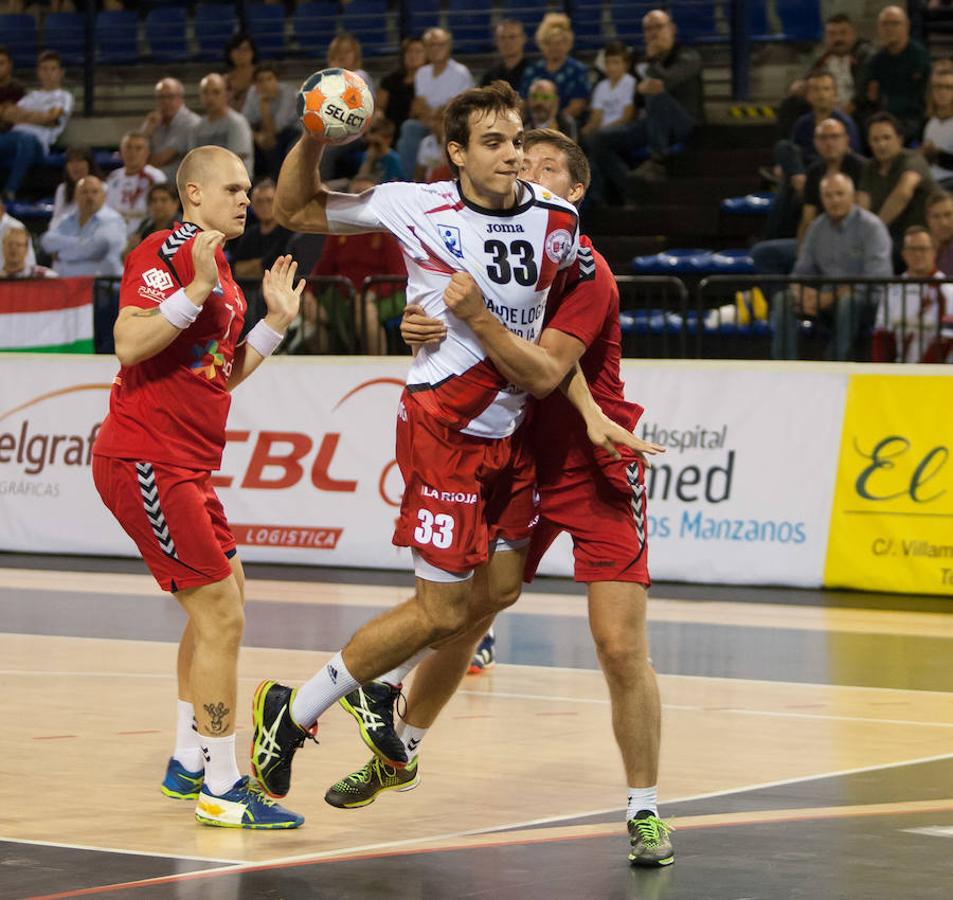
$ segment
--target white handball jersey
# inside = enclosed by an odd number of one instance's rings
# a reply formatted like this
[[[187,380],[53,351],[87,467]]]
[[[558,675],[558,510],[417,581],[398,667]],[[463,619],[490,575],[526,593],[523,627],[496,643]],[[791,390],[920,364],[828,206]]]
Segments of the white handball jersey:
[[[138,229],[148,212],[147,200],[148,192],[153,185],[166,182],[166,176],[160,169],[147,164],[142,171],[133,175],[127,174],[123,166],[110,173],[106,180],[107,195],[106,203],[122,215],[126,223],[127,237]]]
[[[397,182],[380,185],[360,195],[330,194],[326,214],[333,233],[387,230],[399,240],[407,262],[407,301],[422,305],[427,315],[447,323],[447,337],[436,350],[419,349],[407,377],[407,388],[430,414],[450,428],[483,438],[502,438],[512,433],[523,419],[528,398],[524,391],[508,383],[488,358],[471,329],[448,311],[442,295],[454,271],[467,271],[482,291],[488,309],[511,331],[533,343],[541,334],[547,296],[557,272],[574,263],[579,245],[578,215],[575,207],[538,185],[519,181],[517,206],[506,210],[489,210],[464,199],[456,182],[421,184]]]

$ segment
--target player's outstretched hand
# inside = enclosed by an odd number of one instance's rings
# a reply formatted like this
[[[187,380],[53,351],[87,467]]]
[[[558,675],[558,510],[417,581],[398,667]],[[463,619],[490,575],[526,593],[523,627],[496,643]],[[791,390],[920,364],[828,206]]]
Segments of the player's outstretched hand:
[[[446,336],[447,328],[443,321],[425,316],[423,307],[418,304],[408,304],[403,311],[400,329],[402,338],[406,344],[412,348],[427,346],[435,349]]]
[[[652,467],[648,456],[666,452],[662,445],[642,440],[625,428],[611,420],[600,411],[598,415],[594,416],[586,423],[588,436],[593,445],[601,448],[611,455],[614,460],[622,457],[617,447],[626,447],[635,452],[635,455],[642,459],[647,467]]]
[[[267,309],[266,320],[273,329],[283,334],[298,315],[301,295],[306,283],[304,279],[300,279],[295,287],[294,280],[297,269],[297,263],[290,254],[279,257],[270,269],[265,271],[262,282],[263,294]]]
[[[216,250],[224,244],[225,236],[221,231],[207,230],[199,233],[194,239],[192,245],[192,259],[194,270],[194,279],[193,284],[197,283],[201,287],[202,303],[218,283],[218,271],[215,256]]]
[[[449,310],[457,317],[463,320],[471,319],[484,312],[486,308],[482,293],[471,275],[466,272],[459,271],[454,273],[444,293],[444,300]]]

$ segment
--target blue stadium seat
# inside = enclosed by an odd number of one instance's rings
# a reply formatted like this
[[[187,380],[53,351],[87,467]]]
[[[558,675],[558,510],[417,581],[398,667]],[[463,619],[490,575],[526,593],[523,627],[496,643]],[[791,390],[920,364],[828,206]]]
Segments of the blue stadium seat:
[[[44,19],[43,34],[43,45],[45,49],[56,50],[59,54],[64,65],[81,65],[85,57],[85,22],[83,14],[65,12],[67,13],[48,13]]]
[[[712,250],[697,248],[671,249],[650,255],[635,257],[632,264],[633,271],[638,275],[683,275],[688,274],[695,275],[707,269],[711,265]]]
[[[563,10],[562,4],[554,5],[548,0],[502,0],[501,12],[504,17],[517,20],[523,22],[531,41],[536,28],[546,12],[558,7],[558,12]]]
[[[448,21],[453,34],[455,51],[466,53],[488,52],[493,49],[492,21],[491,16],[492,8],[489,0],[448,0]]]
[[[194,28],[199,48],[198,57],[204,60],[222,60],[224,56],[224,46],[236,29],[235,7],[210,3],[199,3],[195,10]]]
[[[37,29],[36,18],[29,14],[0,15],[0,44],[5,45],[10,52],[15,68],[35,66],[37,53]]]
[[[713,253],[708,262],[709,268],[702,270],[706,274],[732,275],[749,274],[757,274],[750,252],[746,249],[727,249]]]
[[[774,193],[758,193],[723,199],[720,204],[720,208],[723,213],[734,215],[766,215],[772,208],[774,201]]]
[[[573,3],[571,18],[572,25],[575,36],[574,48],[583,48],[594,49],[601,48],[606,42],[603,30],[603,23],[604,11],[602,2],[589,2],[584,4],[580,3]]]
[[[415,36],[421,36],[428,28],[441,25],[440,5],[439,0],[408,0],[404,8],[404,24],[403,33]]]
[[[259,56],[263,59],[272,59],[281,58],[285,55],[284,20],[284,11],[283,6],[263,3],[250,3],[248,7],[248,31],[258,49]]]
[[[186,60],[189,54],[186,30],[186,12],[184,8],[175,6],[167,8],[152,8],[147,14],[145,20],[145,31],[152,59],[156,62],[177,62]]]
[[[777,10],[781,20],[785,36],[789,40],[808,42],[814,42],[820,40],[824,33],[820,5],[820,0],[777,0]]]
[[[139,60],[138,37],[138,13],[131,11],[100,11],[96,17],[96,58],[98,63],[113,64],[133,64]]]
[[[363,52],[368,55],[378,55],[387,51],[388,47],[387,16],[388,18],[387,0],[352,0],[344,6],[340,19],[343,28],[354,35],[361,43]]]
[[[309,58],[324,59],[326,55],[326,49],[336,29],[336,5],[325,0],[316,0],[316,2],[307,2],[299,4],[295,11],[293,19],[293,31],[301,53]]]
[[[687,43],[709,40],[718,36],[715,20],[714,7],[713,3],[700,0],[673,0],[669,7],[669,11],[677,27],[679,37]]]

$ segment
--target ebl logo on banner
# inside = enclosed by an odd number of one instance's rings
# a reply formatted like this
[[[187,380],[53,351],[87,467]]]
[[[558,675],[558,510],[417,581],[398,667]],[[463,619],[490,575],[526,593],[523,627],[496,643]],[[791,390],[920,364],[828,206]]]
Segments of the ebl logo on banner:
[[[953,407],[953,378],[926,376],[897,377],[856,375],[850,379],[832,515],[824,584],[868,589],[953,595],[953,427],[950,423],[950,411]]]

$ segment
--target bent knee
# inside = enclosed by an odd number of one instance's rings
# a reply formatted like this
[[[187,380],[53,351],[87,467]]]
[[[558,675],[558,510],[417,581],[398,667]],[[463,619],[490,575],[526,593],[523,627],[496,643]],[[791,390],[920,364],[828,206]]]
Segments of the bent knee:
[[[626,680],[637,679],[644,674],[646,666],[650,665],[646,647],[643,645],[608,639],[597,643],[597,654],[603,669],[607,677],[613,677],[619,680]]]

